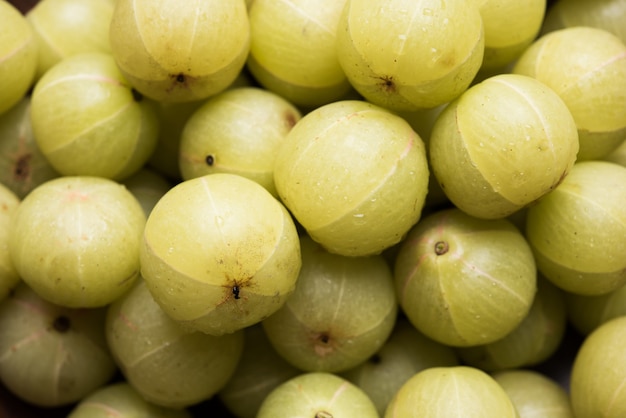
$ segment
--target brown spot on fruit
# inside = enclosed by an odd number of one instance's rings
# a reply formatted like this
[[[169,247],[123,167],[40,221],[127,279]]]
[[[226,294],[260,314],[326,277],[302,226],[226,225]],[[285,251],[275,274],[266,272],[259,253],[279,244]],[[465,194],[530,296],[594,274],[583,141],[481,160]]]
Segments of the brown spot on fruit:
[[[448,252],[449,248],[449,244],[445,241],[439,241],[435,244],[434,248],[435,254],[439,256],[444,254]]]

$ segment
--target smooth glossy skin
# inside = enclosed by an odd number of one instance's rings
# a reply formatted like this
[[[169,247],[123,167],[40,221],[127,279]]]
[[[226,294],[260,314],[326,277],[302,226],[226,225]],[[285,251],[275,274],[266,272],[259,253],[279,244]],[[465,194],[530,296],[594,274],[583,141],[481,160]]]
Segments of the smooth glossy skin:
[[[283,205],[261,186],[251,180],[233,174],[216,173],[184,181],[168,191],[154,207],[147,222],[141,247],[141,268],[144,279],[157,302],[172,317],[189,328],[215,335],[227,334],[257,323],[279,309],[294,290],[301,264],[299,240],[294,222]]]

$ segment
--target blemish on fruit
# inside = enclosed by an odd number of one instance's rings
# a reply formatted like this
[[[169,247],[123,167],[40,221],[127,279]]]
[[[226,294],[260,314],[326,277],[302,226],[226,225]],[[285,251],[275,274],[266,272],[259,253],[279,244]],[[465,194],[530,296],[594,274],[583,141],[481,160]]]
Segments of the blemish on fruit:
[[[287,127],[290,129],[294,127],[297,121],[296,115],[295,115],[291,112],[285,112],[285,119],[284,117]]]
[[[183,83],[186,81],[186,78],[184,74],[180,73],[175,76],[175,79],[177,82],[182,84]]]
[[[331,413],[324,411],[317,411],[314,418],[333,418],[333,416]]]
[[[382,90],[387,93],[395,93],[396,91],[396,85],[391,76],[381,76],[383,77],[379,77],[381,81],[378,83]]]
[[[29,164],[33,154],[25,154],[17,159],[13,173],[13,176],[15,180],[21,181],[25,180],[29,178],[30,174]]]
[[[240,289],[238,285],[234,285],[232,288],[232,293],[234,297],[234,299],[240,299]]]
[[[208,166],[213,166],[214,162],[215,164],[215,159],[213,155],[210,154],[206,156],[205,161]]]
[[[439,241],[434,245],[435,254],[439,256],[444,254],[448,252],[449,248],[449,244],[445,241]]]
[[[70,319],[66,316],[62,315],[58,317],[53,321],[53,329],[60,333],[64,333],[68,331],[70,329],[71,323]]]

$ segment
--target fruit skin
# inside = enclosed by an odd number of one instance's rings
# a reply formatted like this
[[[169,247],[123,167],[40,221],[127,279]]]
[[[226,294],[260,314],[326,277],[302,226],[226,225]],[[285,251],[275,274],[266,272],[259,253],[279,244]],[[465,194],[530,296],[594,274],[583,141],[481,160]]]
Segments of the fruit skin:
[[[234,174],[215,173],[181,182],[166,193],[153,208],[146,224],[140,255],[142,274],[157,303],[173,318],[189,329],[198,330],[214,335],[230,333],[259,322],[280,308],[294,290],[301,264],[299,240],[295,224],[284,206],[260,185],[250,180]]]
[[[557,188],[528,209],[525,234],[533,250],[539,271],[555,285],[566,291],[583,295],[601,295],[612,291],[626,284],[626,243],[623,238],[626,234],[626,167],[613,163],[602,161],[583,161],[575,164],[569,174]]]
[[[278,151],[274,168],[274,181],[281,200],[311,237],[332,253],[349,256],[364,256],[381,253],[385,249],[399,242],[410,228],[419,220],[427,192],[429,175],[424,143],[404,119],[380,107],[364,101],[346,100],[322,106],[304,116],[288,134]]]
[[[519,230],[507,220],[488,220],[472,217],[456,208],[436,212],[423,219],[411,230],[403,242],[395,261],[394,276],[397,296],[402,310],[414,326],[428,337],[443,344],[464,347],[490,343],[503,338],[520,324],[529,312],[536,292],[536,267],[530,247]]]
[[[113,59],[109,54],[93,52],[73,55],[64,59],[52,68],[37,82],[31,98],[31,123],[36,142],[44,156],[59,173],[66,176],[95,176],[121,180],[137,172],[147,161],[156,145],[158,126],[154,104],[136,94],[118,69]]]
[[[337,50],[340,64],[353,87],[369,101],[380,106],[398,111],[410,111],[432,108],[451,101],[467,89],[482,63],[485,42],[483,24],[478,8],[473,2],[455,0],[446,2],[427,0],[387,0],[383,1],[363,0],[348,0],[340,18],[337,36]]]
[[[472,216],[488,219],[504,218],[527,206],[555,188],[567,174],[576,160],[579,147],[577,129],[573,118],[564,101],[552,90],[532,77],[513,74],[502,74],[490,77],[469,89],[442,111],[435,123],[429,143],[429,155],[433,173],[441,187],[454,205]]]
[[[623,383],[626,378],[626,359],[624,355],[624,348],[626,344],[626,317],[622,316],[604,323],[586,337],[577,353],[571,370],[570,391],[570,396],[575,416],[589,418],[617,418],[626,416],[626,394]]]
[[[267,397],[261,405],[257,418],[279,418],[312,417],[320,418],[335,417],[377,418],[379,416],[373,403],[363,391],[348,381],[334,374],[319,372],[311,372],[302,374],[291,379],[274,389]]]
[[[117,0],[110,27],[110,40],[112,53],[123,74],[139,92],[157,101],[175,102],[200,100],[223,91],[235,80],[245,64],[250,44],[250,26],[244,0],[233,0],[225,2],[220,0],[191,1],[182,3],[176,0]]]
[[[383,417],[388,418],[402,417],[407,418],[443,418],[458,415],[461,410],[463,418],[520,418],[512,402],[504,390],[490,375],[479,369],[466,366],[451,366],[449,367],[432,367],[417,373],[402,386],[391,401]]]
[[[22,279],[42,297],[56,304],[74,308],[84,307],[89,308],[107,305],[127,291],[139,276],[139,249],[146,218],[142,208],[136,199],[125,187],[114,181],[100,177],[67,176],[51,180],[39,186],[23,199],[16,212],[9,237],[9,250],[12,261]]]
[[[0,114],[4,113],[18,103],[24,96],[34,81],[37,62],[38,46],[32,28],[19,10],[9,2],[0,1],[0,19],[3,25],[0,35],[0,92]]]
[[[14,265],[9,253],[9,231],[12,226],[14,217],[20,202],[20,198],[11,190],[0,182],[0,302],[6,299],[10,293],[21,281],[21,279]]]
[[[589,27],[580,26],[558,30],[545,34],[528,47],[515,63],[512,72],[535,78],[555,91],[567,106],[571,113],[577,126],[580,146],[577,161],[601,159],[617,148],[626,138],[626,98],[626,51],[626,45],[620,38],[606,30]]]
[[[69,405],[78,401],[106,383],[112,378],[118,369],[110,353],[105,339],[104,326],[106,312],[105,308],[85,309],[72,309],[53,304],[40,297],[23,282],[9,298],[0,305],[0,352],[4,354],[0,359],[0,379],[6,388],[21,399],[31,404],[45,408]]]

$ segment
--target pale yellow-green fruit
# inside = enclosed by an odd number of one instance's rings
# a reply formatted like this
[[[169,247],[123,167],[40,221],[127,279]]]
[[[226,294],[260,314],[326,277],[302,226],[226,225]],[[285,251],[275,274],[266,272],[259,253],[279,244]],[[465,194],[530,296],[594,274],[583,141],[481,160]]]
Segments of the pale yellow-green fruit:
[[[491,375],[508,395],[519,413],[519,418],[574,418],[569,396],[565,389],[555,381],[547,376],[535,371],[523,369],[514,369],[501,371]]]
[[[250,52],[247,63],[249,70],[262,86],[299,106],[314,108],[341,99],[351,87],[339,63],[336,46],[337,27],[340,15],[346,0],[290,0],[285,2],[270,0],[254,0],[249,10],[251,34]]]
[[[114,375],[117,369],[106,342],[104,328],[106,310],[102,308],[86,309],[72,309],[53,304],[40,297],[29,287],[22,283],[11,296],[0,303],[0,380],[6,388],[20,399],[43,409],[71,405],[107,383]]]
[[[148,168],[143,168],[122,182],[122,183],[133,195],[141,205],[147,218],[155,205],[161,198],[174,185],[157,172]]]
[[[223,388],[233,374],[240,359],[244,344],[244,336],[242,332],[236,332],[221,336],[214,336],[199,332],[188,332],[165,313],[155,301],[143,280],[139,280],[131,290],[108,306],[105,328],[108,345],[115,360],[125,378],[147,402],[168,408],[182,409],[208,400]]]
[[[121,381],[109,384],[98,389],[82,399],[72,408],[67,418],[110,418],[113,416],[117,418],[192,418],[191,412],[185,409],[173,409],[161,407],[147,401],[126,381]]]
[[[429,339],[421,333],[403,317],[399,317],[392,333],[380,350],[366,361],[354,368],[339,374],[365,391],[375,404],[380,415],[383,416],[388,404],[400,387],[415,374],[429,367],[455,366],[460,363],[454,349]]]
[[[259,322],[279,309],[293,292],[301,265],[300,246],[296,227],[285,207],[260,185],[246,178],[232,174],[216,173],[181,182],[166,193],[153,208],[146,225],[141,250],[141,269],[145,280],[156,301],[169,315],[187,328],[217,335],[234,332]]]
[[[257,324],[244,329],[245,342],[243,352],[235,371],[227,383],[217,395],[226,408],[235,416],[239,418],[255,418],[263,401],[272,390],[289,379],[300,374],[301,370],[290,364],[276,352],[269,341],[261,324]]]
[[[75,308],[97,307],[107,305],[125,293],[139,276],[139,248],[146,218],[140,205],[131,193],[123,186],[111,180],[95,177],[68,176],[51,180],[39,186],[23,199],[16,211],[9,237],[9,250],[11,258],[21,278],[43,298],[59,305]]]
[[[75,0],[41,0],[25,15],[33,30],[38,46],[38,58],[36,79],[38,79],[49,69],[64,58],[78,53],[95,52],[110,53],[109,28],[116,0],[91,0],[87,1]]]
[[[155,147],[158,133],[158,121],[153,103],[136,94],[118,69],[111,55],[103,53],[93,52],[72,55],[64,59],[49,70],[36,84],[31,101],[31,119],[33,132],[38,146],[51,165],[60,173],[67,176],[96,176],[119,180],[132,175],[145,164]]]
[[[308,417],[321,418],[344,417],[375,418],[379,417],[375,407],[370,398],[360,389],[348,381],[336,375],[329,373],[313,372],[300,374],[277,387],[270,393],[261,405],[257,418],[303,418]]]
[[[506,219],[488,220],[471,217],[455,207],[433,213],[421,220],[409,233],[402,243],[395,261],[394,275],[397,295],[401,308],[413,325],[428,337],[443,344],[464,347],[488,344],[501,339],[514,330],[524,319],[530,310],[536,291],[536,268],[532,252],[522,233]]]
[[[0,182],[9,188],[21,199],[36,187],[44,182],[60,176],[40,151],[33,134],[30,113],[31,105],[29,96],[25,96],[21,101],[0,116]]]
[[[587,335],[604,323],[616,317],[622,316],[626,315],[626,284],[617,289],[605,294],[593,296],[582,295],[566,292],[565,296],[568,318],[573,327],[583,335]]]
[[[397,317],[398,307],[394,291],[392,271],[383,256],[350,257],[329,253],[307,236],[303,236],[300,241],[301,245],[302,265],[296,289],[281,309],[262,322],[266,335],[277,352],[290,363],[301,370],[335,373],[355,367],[376,353],[388,338],[392,331]]]
[[[562,98],[574,118],[578,130],[580,146],[578,161],[598,159],[608,154],[620,145],[626,137],[626,79],[626,46],[622,40],[615,35],[605,30],[591,27],[572,27],[551,32],[541,37],[526,49],[514,66],[512,72],[533,77],[551,88]]]
[[[37,55],[38,47],[33,31],[23,14],[11,3],[4,1],[0,1],[0,21],[2,21],[2,29],[0,33],[0,92],[0,114],[5,112],[19,102],[27,92],[33,83],[38,59]]]
[[[606,30],[621,38],[623,42],[626,42],[626,25],[624,25],[624,19],[626,19],[626,3],[622,0],[560,0],[554,2],[548,10],[543,24],[542,33],[546,33],[565,28],[577,26],[585,26],[594,27]]]
[[[416,374],[401,387],[390,403],[385,413],[384,418],[446,418],[454,416],[461,416],[465,418],[519,418],[513,403],[501,386],[489,375],[480,369],[464,366],[453,366],[449,367],[435,367],[424,370]]]
[[[258,183],[277,198],[277,193],[274,184],[274,163],[277,151],[289,132],[301,117],[300,111],[291,103],[276,93],[256,87],[243,87],[228,90],[209,99],[198,109],[192,115],[186,124],[182,133],[179,149],[179,164],[181,175],[184,180],[215,173],[228,173],[240,175]]]
[[[624,384],[626,377],[626,358],[623,353],[626,345],[626,316],[621,316],[603,324],[586,337],[577,353],[571,370],[570,389],[571,401],[575,417],[594,418],[620,418],[626,416],[626,388]]]
[[[626,167],[626,138],[618,147],[608,154],[600,159],[607,161],[616,163]]]
[[[340,18],[337,36],[337,50],[340,64],[353,87],[370,102],[387,108],[408,111],[435,107],[451,101],[467,89],[482,64],[485,40],[482,20],[477,6],[471,2],[460,0],[443,2],[432,0],[387,0],[383,1],[365,0],[348,0]]]
[[[349,256],[360,256],[376,254],[399,242],[407,231],[419,220],[426,196],[429,176],[424,143],[404,119],[380,107],[364,101],[351,100],[336,102],[320,107],[304,116],[292,129],[278,151],[274,168],[275,186],[282,201],[312,238],[331,252]]]
[[[495,371],[534,366],[543,362],[550,358],[560,346],[564,336],[567,324],[567,315],[563,291],[552,284],[541,276],[538,281],[537,292],[529,312],[520,324],[512,331],[502,338],[489,344],[470,347],[464,347],[457,350],[464,364],[482,369],[486,371]]]
[[[181,2],[177,0],[117,0],[110,27],[110,40],[112,53],[121,70],[133,86],[143,94],[158,101],[176,102],[200,100],[220,92],[233,83],[244,66],[250,47],[250,27],[245,0],[198,0]]]
[[[555,190],[528,209],[526,224],[526,236],[533,250],[538,268],[544,276],[557,286],[569,292],[586,295],[598,295],[610,292],[626,284],[626,183],[626,167],[605,161],[584,161],[575,164],[569,174]]]
[[[11,190],[0,182],[0,301],[1,303],[20,282],[20,277],[14,265],[9,253],[9,242],[10,230],[13,226],[13,218],[20,203],[20,198]]]
[[[573,117],[562,99],[552,90],[539,81],[527,76],[511,74],[504,74],[491,77],[469,89],[443,111],[435,122],[429,144],[430,163],[435,177],[449,199],[460,209],[473,216],[490,219],[506,217],[530,204],[555,188],[567,174],[576,160],[579,147],[577,130]]]
[[[472,0],[479,9],[483,21],[485,42],[483,61],[481,67],[481,71],[491,71],[503,68],[517,59],[531,43],[535,40],[541,29],[546,9],[546,0],[529,0],[525,1],[511,0]]]

